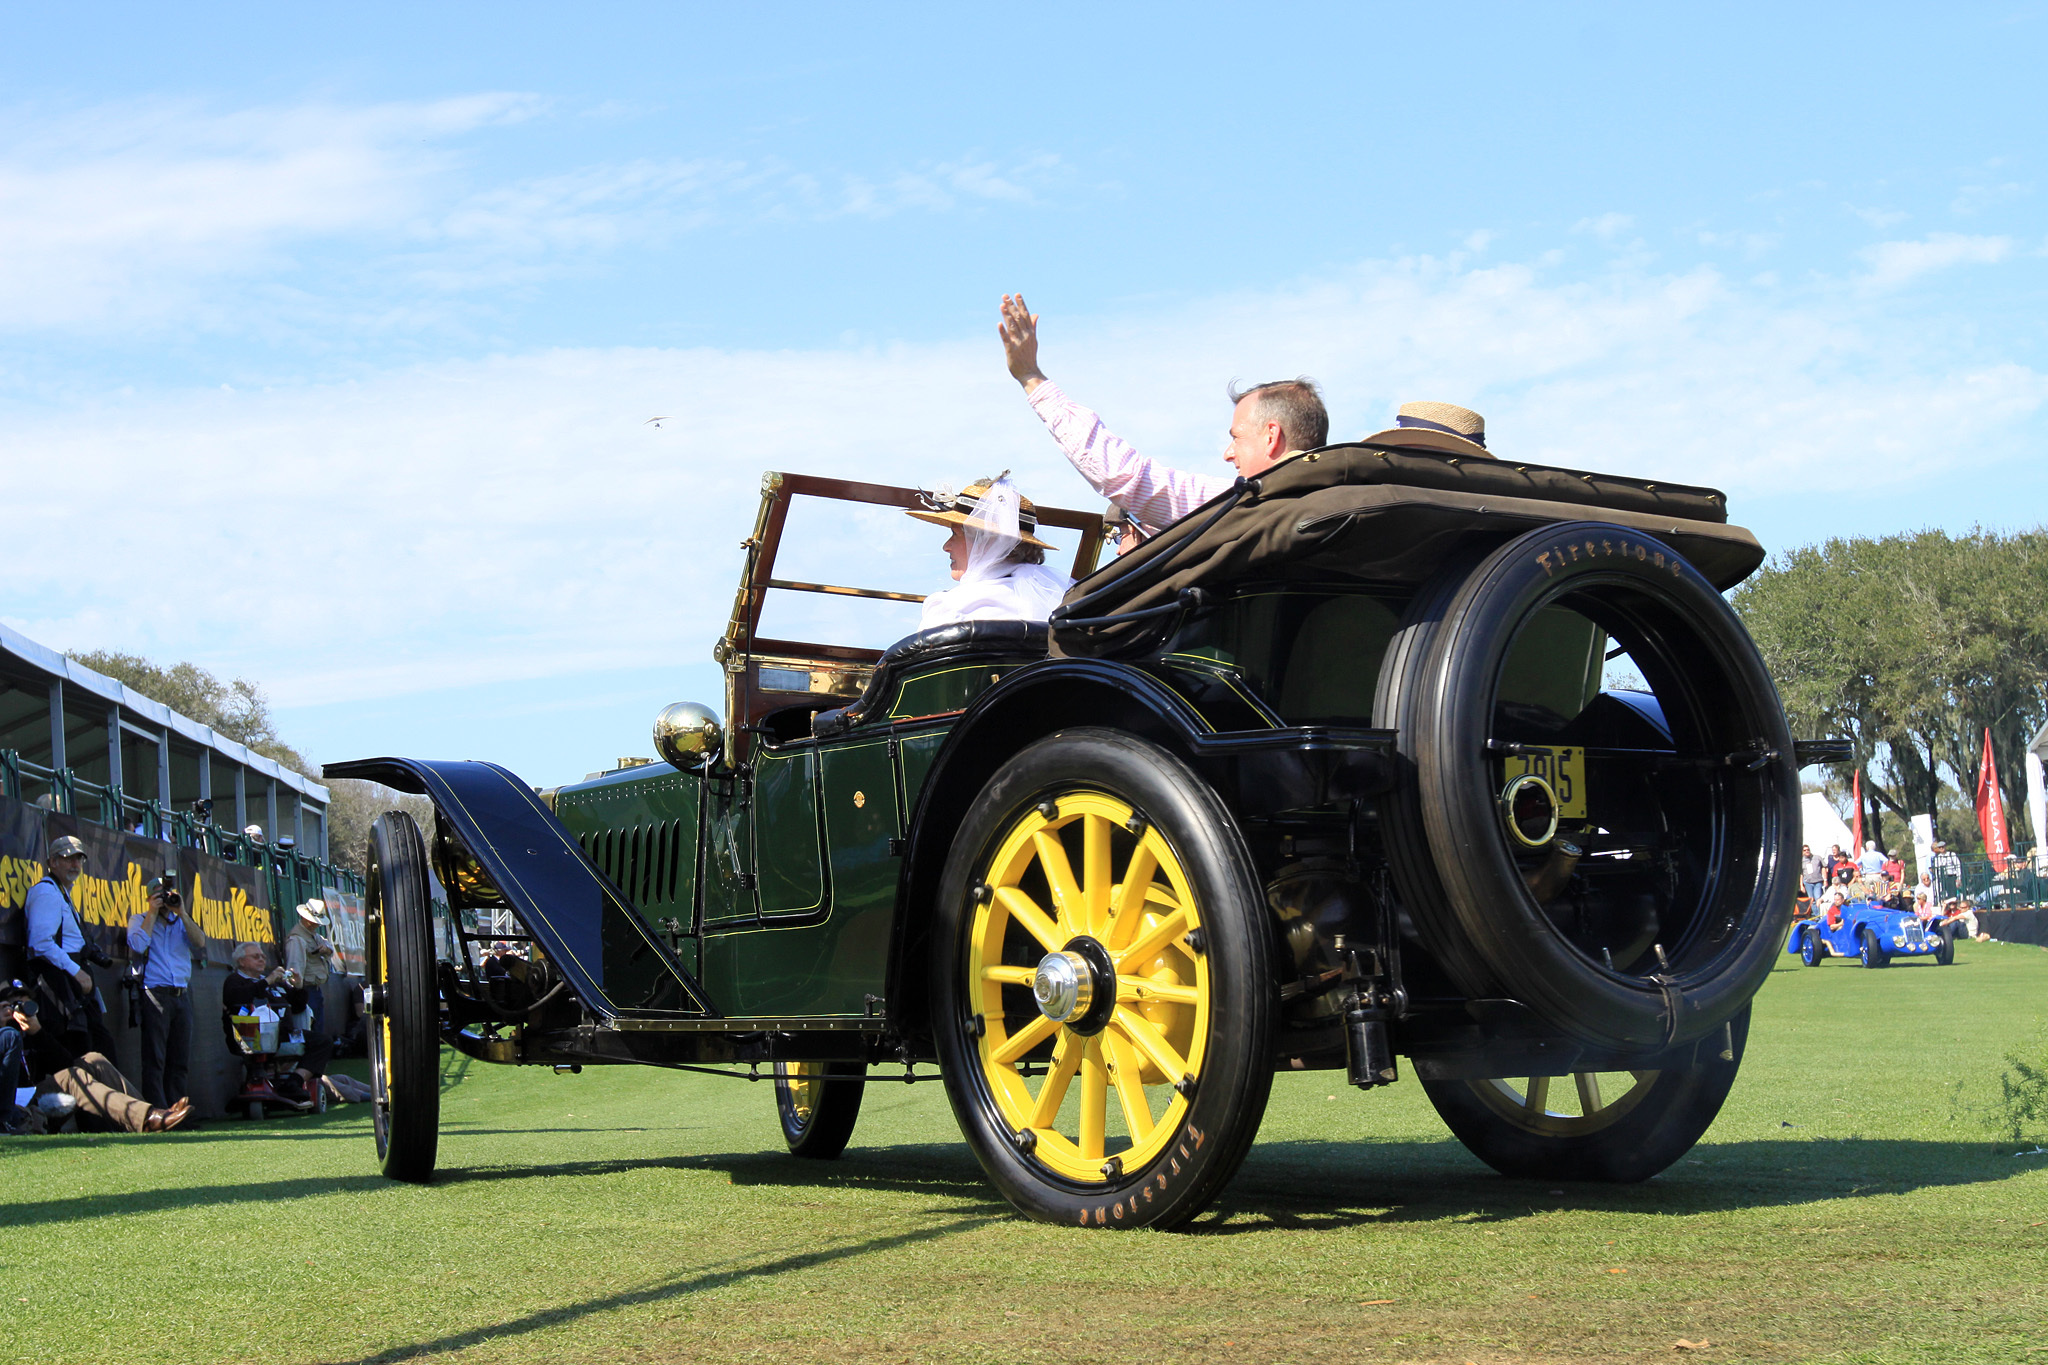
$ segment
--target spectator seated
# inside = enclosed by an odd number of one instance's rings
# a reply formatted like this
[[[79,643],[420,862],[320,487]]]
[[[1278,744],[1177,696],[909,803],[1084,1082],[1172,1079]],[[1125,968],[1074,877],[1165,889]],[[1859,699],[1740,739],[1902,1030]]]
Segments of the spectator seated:
[[[319,1045],[307,1042],[312,1019],[308,1009],[292,1009],[286,992],[279,988],[275,997],[252,1010],[223,1009],[223,1024],[229,1050],[243,1062],[243,1083],[229,1103],[252,1119],[264,1118],[265,1107],[302,1112],[324,1108],[321,1087],[307,1085],[297,1072]]]
[[[237,968],[222,985],[223,1025],[229,1052],[242,1060],[243,1084],[229,1102],[252,1119],[262,1119],[266,1105],[302,1112],[324,1108],[324,1089],[319,1083],[332,1056],[332,1043],[313,1033],[307,988],[282,967],[265,973],[266,952],[262,944],[239,944],[235,959]]]

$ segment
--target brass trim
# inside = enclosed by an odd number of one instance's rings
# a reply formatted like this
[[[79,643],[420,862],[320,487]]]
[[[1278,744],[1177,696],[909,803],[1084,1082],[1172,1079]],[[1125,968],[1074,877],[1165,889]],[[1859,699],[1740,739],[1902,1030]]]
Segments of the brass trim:
[[[793,1017],[741,1017],[657,1019],[615,1018],[600,1028],[615,1032],[670,1032],[725,1033],[839,1031],[873,1033],[884,1032],[887,1026],[885,1020],[865,1016]]]
[[[1505,827],[1514,841],[1529,849],[1540,849],[1548,847],[1557,834],[1560,821],[1560,802],[1554,787],[1542,777],[1532,773],[1523,773],[1510,780],[1503,789],[1499,798],[1499,808]],[[1522,830],[1514,816],[1515,799],[1522,789],[1532,784],[1540,790],[1549,804],[1550,816],[1548,825],[1542,837],[1532,841]]]
[[[835,585],[806,583],[797,581],[770,578],[765,585],[769,588],[849,596],[891,601],[921,603],[927,600],[925,595],[912,594]]]

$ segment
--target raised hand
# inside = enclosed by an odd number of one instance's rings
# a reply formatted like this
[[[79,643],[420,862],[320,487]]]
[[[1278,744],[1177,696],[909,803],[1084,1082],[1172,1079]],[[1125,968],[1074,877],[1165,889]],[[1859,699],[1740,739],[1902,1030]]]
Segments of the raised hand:
[[[1021,293],[1014,296],[1004,295],[1001,303],[999,328],[1009,372],[1030,393],[1046,378],[1038,366],[1037,315],[1030,313]]]

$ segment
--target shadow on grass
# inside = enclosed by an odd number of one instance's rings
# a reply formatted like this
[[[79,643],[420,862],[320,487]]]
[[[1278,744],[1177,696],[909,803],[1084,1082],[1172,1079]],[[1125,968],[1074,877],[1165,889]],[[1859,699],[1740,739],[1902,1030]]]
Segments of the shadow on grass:
[[[574,1323],[591,1316],[620,1309],[675,1301],[738,1281],[767,1279],[824,1265],[950,1237],[996,1221],[1000,1214],[976,1213],[925,1228],[757,1262],[733,1261],[676,1278],[531,1313],[514,1319],[385,1350],[341,1365],[382,1365],[440,1355]]]
[[[442,1168],[428,1187],[438,1189],[470,1184],[615,1175],[638,1170],[723,1171],[737,1184],[828,1187],[947,1196],[970,1203],[975,1216],[1005,1216],[1008,1209],[983,1181],[979,1169],[965,1148],[921,1147],[890,1148],[885,1158],[850,1157],[834,1163],[805,1162],[781,1153],[598,1159],[545,1163]],[[365,1193],[404,1188],[373,1170],[358,1175],[310,1177],[187,1186],[1,1205],[0,1220],[11,1226],[81,1222],[99,1218],[241,1204],[265,1205],[292,1198],[348,1193]],[[360,1136],[353,1133],[307,1134],[297,1136]]]
[[[261,1205],[298,1197],[364,1191],[387,1186],[391,1183],[378,1173],[355,1176],[327,1176],[244,1182],[228,1185],[197,1185],[99,1195],[75,1196],[53,1201],[25,1202],[0,1206],[0,1222],[14,1227],[82,1222],[110,1217],[239,1204]]]
[[[1357,1226],[1450,1220],[1505,1221],[1554,1210],[1695,1214],[1766,1208],[1996,1182],[2037,1169],[2013,1159],[2002,1143],[1854,1139],[1731,1142],[1702,1148],[1653,1180],[1632,1185],[1508,1179],[1485,1169],[1455,1141],[1396,1143],[1301,1141],[1257,1145],[1216,1206],[1190,1229],[1210,1236],[1267,1230],[1334,1231]],[[652,1169],[723,1172],[736,1185],[870,1191],[953,1201],[951,1211],[982,1220],[1011,1216],[964,1143],[855,1148],[835,1162],[805,1161],[775,1150],[443,1168],[429,1187],[602,1176]],[[360,1174],[188,1186],[6,1205],[0,1219],[11,1225],[60,1224],[107,1217],[400,1188],[372,1169]],[[363,1138],[351,1130],[219,1134],[223,1138]],[[216,1136],[201,1133],[152,1140],[196,1144]],[[90,1143],[125,1139],[105,1135],[63,1141]]]
[[[1688,1215],[1746,1210],[1990,1183],[2027,1173],[1999,1143],[1849,1138],[1721,1143],[1699,1147],[1659,1176],[1637,1184],[1510,1179],[1485,1168],[1456,1141],[1391,1144],[1296,1141],[1258,1145],[1215,1209],[1196,1224],[1194,1231],[1225,1235],[1275,1228],[1303,1231],[1330,1230],[1368,1224],[1446,1220],[1505,1221],[1555,1209]]]
[[[836,1161],[809,1161],[778,1152],[723,1153],[679,1158],[674,1165],[725,1172],[735,1185],[792,1188],[827,1188],[927,1195],[938,1194],[977,1201],[991,1211],[1008,1211],[1008,1206],[992,1189],[967,1145],[963,1144],[909,1144],[880,1148],[850,1149]]]
[[[440,1131],[443,1137],[508,1136],[523,1136],[543,1134],[587,1133],[615,1134],[635,1132],[664,1131],[645,1128],[624,1128],[605,1125],[568,1127],[557,1126],[545,1127],[488,1127],[449,1123],[441,1126]]]
[[[0,1221],[10,1226],[75,1222],[107,1217],[239,1204],[266,1204],[300,1197],[404,1188],[372,1169],[358,1175],[310,1177],[187,1186],[0,1206]],[[438,1174],[432,1184],[435,1188],[466,1183],[602,1175],[650,1167],[692,1169],[696,1164],[677,1158],[572,1161],[534,1166],[514,1166],[448,1170]]]
[[[175,1135],[182,1140],[207,1142],[368,1140],[369,1130],[366,1125],[340,1125],[316,1126],[316,1121],[310,1117],[305,1119],[283,1118],[253,1124],[224,1119],[211,1121],[202,1125],[190,1125]]]
[[[1417,1143],[1274,1142],[1257,1145],[1216,1206],[1191,1229],[1217,1236],[1264,1230],[1325,1231],[1365,1225],[1447,1220],[1503,1221],[1555,1209],[1688,1214],[1756,1209],[1993,1182],[2025,1174],[2033,1167],[2012,1160],[2008,1149],[1994,1143],[1863,1139],[1731,1143],[1702,1147],[1657,1178],[1635,1185],[1508,1179],[1479,1164],[1459,1143],[1447,1140]],[[927,1144],[851,1150],[837,1162],[810,1162],[766,1152],[687,1156],[653,1164],[724,1171],[738,1185],[851,1189],[975,1198],[997,1212],[1005,1209],[965,1144]]]

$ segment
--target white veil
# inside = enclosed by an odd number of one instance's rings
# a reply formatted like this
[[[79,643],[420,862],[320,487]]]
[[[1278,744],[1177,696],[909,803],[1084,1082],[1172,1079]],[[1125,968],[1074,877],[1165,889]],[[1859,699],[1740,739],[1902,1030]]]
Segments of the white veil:
[[[1010,556],[1021,541],[1019,510],[1020,496],[1005,470],[979,497],[974,510],[964,524],[968,548],[967,565],[959,581],[963,584],[986,581],[1007,574]]]
[[[1022,542],[1021,496],[1005,470],[982,492],[962,525],[968,548],[967,562],[956,584],[926,598],[920,621],[920,630],[970,620],[1013,620],[1044,621],[1071,585],[1071,580],[1039,563],[1019,563],[1011,557]],[[948,489],[944,498],[928,499],[927,505],[952,503]]]

